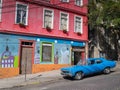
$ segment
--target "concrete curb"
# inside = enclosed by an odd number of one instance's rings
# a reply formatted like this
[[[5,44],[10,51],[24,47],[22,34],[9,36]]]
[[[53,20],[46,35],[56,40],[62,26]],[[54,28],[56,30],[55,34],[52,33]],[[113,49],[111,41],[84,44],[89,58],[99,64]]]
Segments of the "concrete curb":
[[[31,81],[25,82],[21,84],[16,85],[11,87],[7,87],[10,88],[19,87],[23,87],[27,85],[31,85],[42,84],[47,82],[48,83],[54,82],[58,80],[62,79],[62,77],[57,77],[59,78],[53,79],[42,81],[39,80],[35,81]]]

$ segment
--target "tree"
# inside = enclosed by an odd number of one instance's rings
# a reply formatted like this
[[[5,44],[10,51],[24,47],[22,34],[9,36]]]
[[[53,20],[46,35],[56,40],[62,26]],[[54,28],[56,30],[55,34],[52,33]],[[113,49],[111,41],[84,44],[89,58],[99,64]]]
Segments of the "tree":
[[[116,59],[117,61],[119,51],[118,40],[120,40],[120,0],[111,0],[107,1],[103,0],[89,0],[89,7],[88,5],[89,11],[89,16],[88,14],[89,20],[89,38],[90,42],[89,44],[90,56],[92,56],[92,54],[94,51],[94,47],[96,47],[100,53],[104,53],[106,58],[111,59]]]

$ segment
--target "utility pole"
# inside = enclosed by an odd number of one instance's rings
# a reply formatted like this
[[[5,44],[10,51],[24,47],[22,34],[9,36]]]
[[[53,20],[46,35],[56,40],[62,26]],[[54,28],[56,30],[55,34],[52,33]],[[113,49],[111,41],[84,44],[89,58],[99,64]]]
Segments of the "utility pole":
[[[26,76],[27,72],[27,51],[26,49],[26,53],[25,64],[25,81],[27,80],[27,76],[26,78],[27,74]]]

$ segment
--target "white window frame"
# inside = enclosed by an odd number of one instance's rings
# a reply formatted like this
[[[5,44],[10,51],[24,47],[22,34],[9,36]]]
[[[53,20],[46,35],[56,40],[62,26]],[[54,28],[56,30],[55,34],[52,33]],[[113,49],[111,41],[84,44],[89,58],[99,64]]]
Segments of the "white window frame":
[[[60,23],[59,28],[60,30],[64,30],[67,29],[65,30],[69,31],[69,26],[68,28],[69,24],[69,14],[64,12],[60,12]],[[60,28],[62,27],[61,24],[62,20],[61,22],[61,14],[66,14],[67,16],[67,27],[65,29]]]
[[[83,0],[79,0],[75,0],[75,5],[79,6],[83,6]],[[79,3],[76,2],[78,1]]]
[[[28,4],[24,4],[19,2],[16,2],[16,13],[15,13],[15,22],[16,24],[19,24],[19,23],[17,23],[17,4],[24,5],[24,6],[27,6],[27,10],[26,10],[26,22],[25,25],[28,25],[28,8],[29,8]],[[21,23],[21,22],[20,23]]]
[[[52,19],[51,24],[50,28],[53,29],[53,25],[54,15],[54,10],[45,8],[43,10],[43,28],[46,28],[45,23],[45,10],[51,11],[52,13],[52,18],[51,21]]]
[[[69,2],[69,0],[59,0],[62,2]]]
[[[83,17],[75,15],[74,18],[74,32],[83,34]],[[77,29],[76,31],[76,18],[81,18],[81,26],[79,30]]]
[[[0,7],[0,23],[2,20],[2,0],[1,0]]]
[[[50,2],[50,0],[43,0],[46,2]]]

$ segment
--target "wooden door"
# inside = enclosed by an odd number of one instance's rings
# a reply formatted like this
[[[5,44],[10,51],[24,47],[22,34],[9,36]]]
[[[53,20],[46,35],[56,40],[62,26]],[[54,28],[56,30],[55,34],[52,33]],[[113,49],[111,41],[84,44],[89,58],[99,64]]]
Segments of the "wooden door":
[[[22,47],[21,54],[20,67],[20,74],[26,74],[24,73],[28,74],[32,73],[32,49],[34,48],[30,47]]]

